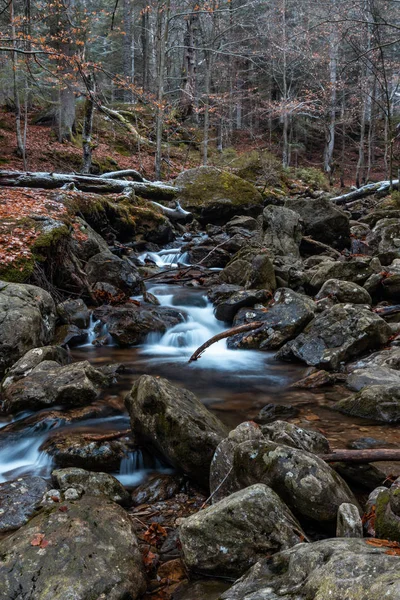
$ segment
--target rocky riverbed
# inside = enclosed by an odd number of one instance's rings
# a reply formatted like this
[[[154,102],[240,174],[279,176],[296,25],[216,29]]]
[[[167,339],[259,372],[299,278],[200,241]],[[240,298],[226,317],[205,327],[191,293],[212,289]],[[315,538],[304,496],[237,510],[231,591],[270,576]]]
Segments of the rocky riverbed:
[[[113,199],[113,209],[102,204],[95,217],[83,192],[74,205],[81,230],[57,239],[38,270],[23,284],[8,274],[0,283],[0,372],[1,376],[0,457],[0,599],[61,600],[121,600],[143,598],[185,600],[354,600],[399,599],[400,529],[399,478],[400,366],[400,214],[393,199],[367,198],[340,209],[327,193],[306,189],[265,196],[250,183],[216,169],[200,168],[178,177],[179,201],[193,216],[177,222],[162,216],[142,219],[137,205],[129,228],[127,200]],[[196,362],[188,362],[194,351],[212,337],[217,338]],[[71,217],[71,193],[58,199]],[[61,249],[69,259],[58,269]],[[378,450],[393,450],[382,462]],[[228,328],[235,328],[228,338],[221,336]],[[331,454],[344,449],[338,461]]]

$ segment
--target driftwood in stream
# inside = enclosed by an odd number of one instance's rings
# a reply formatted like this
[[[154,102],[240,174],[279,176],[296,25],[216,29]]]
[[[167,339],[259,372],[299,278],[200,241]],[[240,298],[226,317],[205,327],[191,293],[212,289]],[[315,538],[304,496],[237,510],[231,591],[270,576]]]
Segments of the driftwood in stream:
[[[236,334],[248,332],[257,329],[263,325],[264,323],[260,321],[257,321],[246,324],[234,327],[214,336],[207,341],[202,345],[193,353],[188,362],[190,363],[199,359],[205,350],[215,343],[221,340],[232,336]]]
[[[340,462],[363,463],[386,461],[400,461],[400,449],[376,449],[352,450],[340,449],[328,454],[319,455],[319,457],[326,462]]]
[[[332,198],[332,201],[339,205],[346,204],[351,201],[359,199],[375,194],[379,197],[383,197],[390,193],[391,189],[399,189],[399,180],[394,180],[391,187],[390,181],[380,181],[382,182],[368,184],[350,192],[336,197]]]

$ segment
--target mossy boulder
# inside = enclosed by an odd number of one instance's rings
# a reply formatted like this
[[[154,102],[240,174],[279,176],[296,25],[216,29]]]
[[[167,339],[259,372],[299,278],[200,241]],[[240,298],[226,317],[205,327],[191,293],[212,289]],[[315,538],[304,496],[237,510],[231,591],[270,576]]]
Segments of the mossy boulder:
[[[398,478],[389,489],[382,489],[378,494],[375,503],[375,535],[379,538],[400,542],[400,478]]]
[[[29,598],[37,600],[88,600],[104,598],[111,600],[137,599],[146,589],[141,556],[139,551],[133,523],[123,508],[113,502],[93,496],[86,496],[77,502],[56,503],[45,509],[15,533],[2,540],[0,563],[1,597],[5,599],[18,598]]]
[[[135,436],[145,443],[149,443],[173,465],[204,486],[208,487],[210,465],[215,450],[222,439],[226,437],[227,431],[224,425],[210,412],[203,405],[190,391],[173,386],[170,382],[165,379],[142,375],[135,383],[125,400],[125,404],[130,416],[132,430]]]
[[[365,387],[355,394],[341,400],[334,405],[334,409],[346,414],[388,423],[400,423],[400,388],[398,384],[394,384],[388,385],[382,384],[380,385],[370,385]]]
[[[242,286],[246,289],[265,290],[271,292],[277,288],[274,268],[269,251],[258,247],[245,247],[235,254],[229,263],[219,274],[219,281],[223,284],[232,284]]]
[[[232,174],[213,167],[207,167],[203,166],[185,171],[179,175],[175,181],[176,186],[182,189],[177,196],[183,208],[191,212],[203,223],[224,224],[236,215],[245,215],[256,216],[262,213],[263,200],[261,195],[253,184]]]

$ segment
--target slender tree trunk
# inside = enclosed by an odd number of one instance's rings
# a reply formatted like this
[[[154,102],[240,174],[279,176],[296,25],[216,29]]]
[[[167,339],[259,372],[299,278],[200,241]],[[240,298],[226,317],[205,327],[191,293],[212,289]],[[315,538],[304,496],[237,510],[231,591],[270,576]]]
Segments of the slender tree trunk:
[[[165,55],[167,46],[169,22],[170,4],[170,0],[166,0],[166,3],[159,1],[159,5],[157,27],[157,62],[158,66],[157,81],[157,105],[156,128],[156,145],[155,168],[156,179],[161,179],[162,153],[162,139],[163,129],[164,109],[163,105],[164,101],[164,84],[165,62]]]
[[[133,11],[132,0],[123,0],[123,27],[124,31],[123,42],[123,75],[128,85],[132,85],[134,81],[134,47],[133,24]],[[124,101],[128,103],[133,101],[134,96],[132,90],[127,88],[123,92]]]
[[[93,115],[94,111],[94,103],[91,94],[93,81],[91,76],[89,76],[87,82],[89,88],[84,106],[84,117],[82,135],[83,161],[81,173],[88,174],[91,172],[92,162],[92,151],[93,147],[92,142]]]
[[[195,35],[197,16],[195,15],[190,15],[186,22],[186,31],[184,39],[184,55],[182,71],[182,89],[180,103],[180,111],[183,119],[190,118],[194,112],[195,85],[196,71]]]
[[[21,108],[17,76],[18,66],[17,53],[12,51],[12,53],[13,88],[15,113],[16,136],[17,146],[16,151],[18,156],[23,158],[25,154],[23,139],[21,131]],[[10,9],[11,31],[13,48],[17,48],[17,41],[15,25],[15,11],[14,0],[11,0]]]
[[[327,132],[325,149],[324,154],[324,168],[325,172],[331,175],[332,169],[333,154],[335,145],[336,112],[337,94],[337,76],[338,54],[339,49],[336,31],[333,31],[330,36],[330,98],[329,121]]]
[[[210,97],[211,75],[211,63],[212,63],[210,51],[207,50],[206,59],[205,61],[206,65],[205,78],[204,101],[204,114],[203,137],[203,165],[207,166],[208,160],[209,131],[209,123]]]

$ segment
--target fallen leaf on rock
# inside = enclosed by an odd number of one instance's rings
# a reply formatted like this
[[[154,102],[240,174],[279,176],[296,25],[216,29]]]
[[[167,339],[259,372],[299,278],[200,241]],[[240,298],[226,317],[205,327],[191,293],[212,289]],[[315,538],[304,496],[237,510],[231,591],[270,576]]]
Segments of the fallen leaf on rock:
[[[400,550],[400,543],[393,541],[382,539],[375,538],[371,538],[366,540],[366,543],[372,546],[377,547],[385,547],[393,549],[397,549]]]
[[[30,542],[32,546],[36,546],[41,548],[45,548],[49,545],[48,541],[44,539],[45,535],[41,533],[37,533]]]

